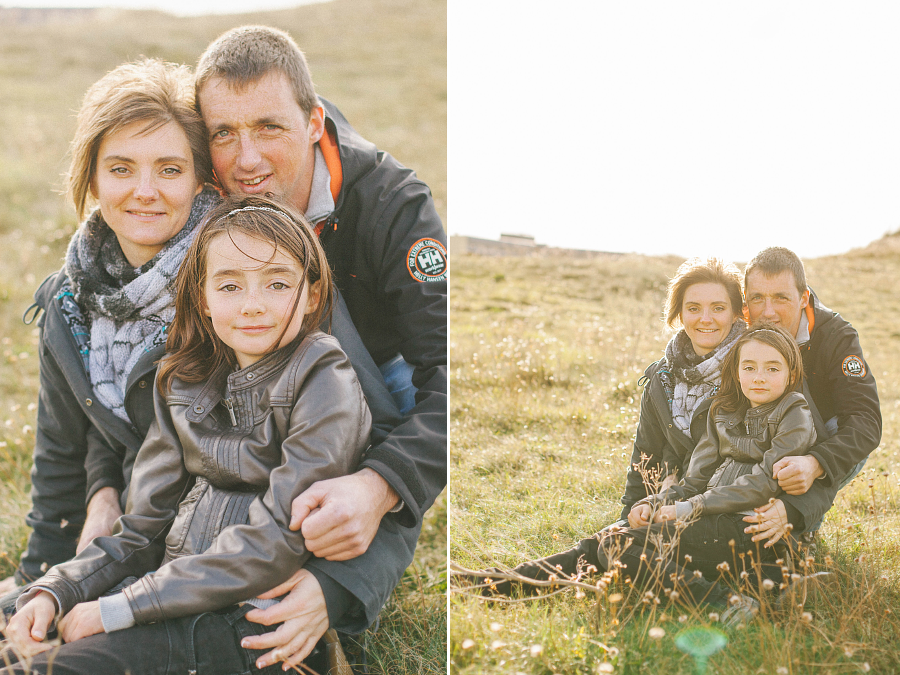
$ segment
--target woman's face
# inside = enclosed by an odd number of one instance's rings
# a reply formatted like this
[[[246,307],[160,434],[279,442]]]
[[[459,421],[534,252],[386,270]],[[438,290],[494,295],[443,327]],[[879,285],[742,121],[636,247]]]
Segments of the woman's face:
[[[722,284],[712,283],[698,283],[687,287],[682,303],[681,319],[685,330],[692,343],[695,352],[701,356],[710,352],[718,346],[730,332],[735,316],[726,288]]]
[[[103,218],[116,235],[123,252],[131,265],[138,267],[151,260],[186,223],[191,210],[192,201],[202,188],[195,175],[193,157],[186,134],[176,122],[170,122],[148,133],[142,133],[147,123],[140,120],[106,136],[100,144],[91,192],[98,201]]]

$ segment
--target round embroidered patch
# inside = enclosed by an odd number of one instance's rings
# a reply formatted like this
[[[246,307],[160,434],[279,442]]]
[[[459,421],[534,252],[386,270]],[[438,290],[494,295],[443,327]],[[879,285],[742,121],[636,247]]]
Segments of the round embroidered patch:
[[[433,282],[446,280],[448,265],[446,248],[439,242],[430,238],[423,238],[416,242],[410,249],[407,256],[407,266],[412,277],[421,282]]]
[[[853,355],[845,358],[842,363],[842,370],[845,376],[852,377],[858,377],[863,378],[866,374],[866,367],[863,361],[858,356]]]

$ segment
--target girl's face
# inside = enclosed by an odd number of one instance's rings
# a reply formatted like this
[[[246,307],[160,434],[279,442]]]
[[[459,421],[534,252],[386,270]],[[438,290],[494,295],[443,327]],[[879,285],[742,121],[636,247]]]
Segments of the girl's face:
[[[696,283],[686,289],[682,302],[681,321],[697,355],[703,356],[715,349],[728,335],[736,317],[725,286],[717,283]]]
[[[142,133],[147,123],[140,120],[106,136],[99,145],[94,177],[91,183],[91,193],[98,201],[103,218],[115,234],[124,254],[132,266],[139,267],[153,258],[185,225],[190,214],[193,198],[203,189],[196,177],[191,149],[185,132],[176,122],[170,122],[149,133]]]
[[[305,315],[318,306],[320,287],[319,281],[311,285],[303,284],[303,267],[297,260],[267,241],[257,239],[239,231],[233,231],[230,236],[222,233],[212,239],[209,246],[203,295],[203,310],[210,318],[216,335],[234,351],[238,364],[242,369],[251,365],[271,351],[287,323],[287,328],[278,346],[286,345],[299,334]],[[292,318],[291,313],[297,292],[302,294]]]
[[[789,370],[786,361],[779,351],[768,345],[751,339],[741,347],[738,368],[741,389],[753,408],[776,400],[784,394],[789,384]]]

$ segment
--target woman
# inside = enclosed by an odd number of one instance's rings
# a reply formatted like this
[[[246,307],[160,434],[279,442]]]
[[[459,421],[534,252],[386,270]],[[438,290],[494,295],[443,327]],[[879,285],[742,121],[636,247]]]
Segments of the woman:
[[[665,320],[670,328],[681,327],[667,344],[664,357],[647,368],[641,382],[644,386],[641,402],[640,415],[627,476],[620,525],[624,523],[632,506],[641,499],[675,483],[680,477],[704,428],[711,396],[718,390],[723,359],[746,327],[740,313],[743,305],[739,269],[716,258],[694,259],[684,262],[669,283],[665,306]]]
[[[37,306],[44,311],[40,343],[41,377],[32,481],[32,510],[26,520],[34,530],[15,576],[20,584],[37,578],[49,567],[73,557],[95,537],[108,534],[121,514],[133,462],[153,416],[151,391],[157,362],[164,352],[167,326],[174,316],[174,280],[198,222],[218,200],[217,192],[203,185],[213,180],[205,127],[193,108],[192,79],[188,68],[149,60],[118,67],[89,88],[79,112],[67,187],[80,219],[97,204],[70,242],[64,268],[44,281],[35,296]]]

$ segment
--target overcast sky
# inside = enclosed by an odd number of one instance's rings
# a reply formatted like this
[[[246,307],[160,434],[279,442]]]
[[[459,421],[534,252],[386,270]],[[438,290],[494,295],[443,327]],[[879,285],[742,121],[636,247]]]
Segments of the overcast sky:
[[[239,0],[0,0],[0,7],[92,7],[97,6],[130,9],[154,9],[182,16],[218,13],[223,14],[282,9],[327,0],[255,0],[251,3]]]
[[[637,2],[563,0],[518,4],[483,0],[450,3],[450,76],[449,233],[494,238],[502,232],[531,234],[547,245],[654,254],[719,255],[744,262],[763,246],[784,245],[807,257],[847,251],[900,227],[900,2],[759,1],[751,2],[644,0]]]

